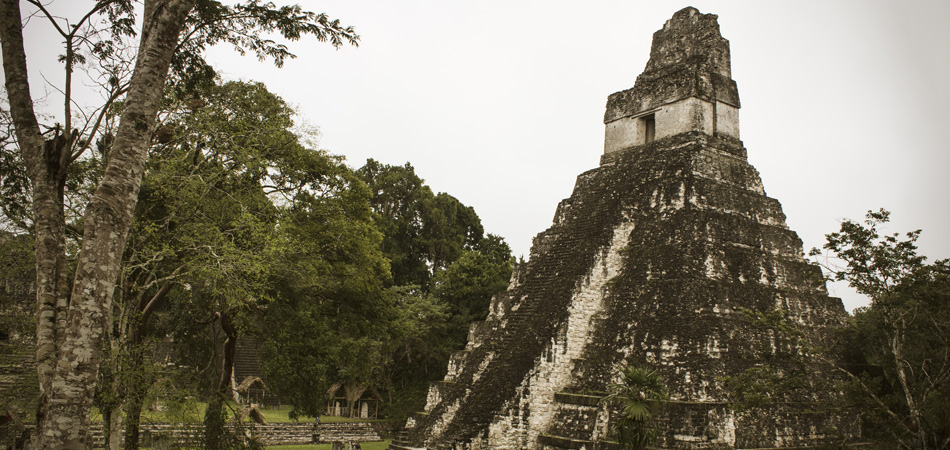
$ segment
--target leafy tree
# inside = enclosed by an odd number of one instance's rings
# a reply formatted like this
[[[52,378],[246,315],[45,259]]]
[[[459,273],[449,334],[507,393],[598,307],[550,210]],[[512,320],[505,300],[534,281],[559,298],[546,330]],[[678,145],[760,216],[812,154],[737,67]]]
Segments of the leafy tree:
[[[472,207],[465,206],[459,200],[445,193],[439,193],[426,201],[423,205],[422,243],[427,251],[427,263],[432,266],[432,271],[437,271],[446,267],[460,257],[465,251],[473,248],[482,240],[484,231],[479,218]]]
[[[41,131],[29,85],[19,0],[0,1],[0,37],[7,94],[18,147],[30,181],[32,221],[35,230],[37,282],[37,369],[41,396],[37,416],[36,449],[86,446],[89,412],[102,348],[101,342],[144,169],[147,149],[155,131],[155,120],[171,65],[180,80],[207,79],[207,70],[201,70],[200,51],[209,45],[225,41],[240,49],[250,49],[263,58],[273,58],[278,65],[291,54],[283,46],[261,36],[260,31],[275,31],[294,41],[306,33],[339,46],[343,41],[356,42],[356,34],[324,16],[302,12],[299,7],[280,8],[252,0],[236,6],[225,6],[214,0],[145,0],[142,29],[131,78],[123,78],[119,67],[100,85],[107,104],[88,115],[83,128],[73,128],[72,81],[75,67],[91,58],[110,66],[120,42],[135,36],[132,0],[100,0],[80,20],[59,20],[40,1],[28,0],[66,42],[62,59],[65,71],[63,124]],[[121,97],[122,101],[120,120],[108,146],[108,157],[102,176],[83,214],[81,247],[72,283],[68,282],[66,237],[65,190],[70,169],[99,136],[102,118]]]
[[[395,395],[397,391],[401,394],[412,391],[417,383],[427,389],[428,383],[419,383],[420,379],[427,381],[443,376],[448,356],[455,348],[444,338],[452,324],[450,309],[447,304],[433,295],[426,294],[411,286],[391,289],[393,296],[393,307],[389,324],[391,337],[390,345],[386,347],[391,356],[386,367],[386,377],[383,381],[388,392],[390,402],[404,401],[405,395]],[[414,405],[408,412],[418,411],[421,405]],[[399,410],[398,404],[394,409]]]
[[[329,387],[341,381],[352,387],[373,385],[377,381],[388,338],[386,327],[392,300],[382,291],[383,283],[389,277],[389,267],[379,248],[381,237],[374,225],[367,187],[348,169],[339,163],[335,176],[326,177],[337,182],[323,191],[298,195],[291,206],[282,214],[279,230],[283,244],[282,261],[273,278],[278,291],[261,320],[264,370],[270,388],[292,404],[294,415],[316,416],[323,412]]]
[[[485,319],[488,314],[491,299],[494,294],[504,291],[509,283],[515,260],[511,255],[510,247],[497,235],[490,234],[477,243],[472,250],[464,250],[461,256],[446,268],[436,273],[433,279],[432,295],[447,307],[447,321],[442,329],[432,329],[440,339],[428,339],[424,346],[420,347],[416,354],[427,357],[422,368],[428,376],[428,366],[441,367],[435,374],[440,375],[452,352],[463,348],[467,340],[469,327],[471,322]],[[439,346],[432,345],[437,342],[442,344]]]
[[[473,250],[465,250],[458,259],[443,270],[436,273],[433,280],[433,294],[444,302],[449,305],[451,314],[459,319],[463,325],[476,320],[485,320],[492,295],[507,288],[514,263],[509,246],[497,235],[490,234],[475,245]]]
[[[265,324],[285,324],[280,327],[271,327],[269,333],[263,337],[263,364],[269,387],[293,406],[292,415],[316,417],[325,411],[329,392],[341,387],[351,391],[362,391],[376,384],[385,353],[387,339],[379,314],[367,314],[369,308],[353,307],[367,301],[367,297],[355,298],[338,293],[332,297],[317,302],[312,298],[285,298],[273,305],[267,312]],[[286,323],[294,323],[290,328]]]
[[[302,175],[291,167],[310,152],[299,145],[296,136],[288,130],[292,124],[290,108],[259,84],[231,82],[213,86],[200,97],[178,100],[182,107],[174,109],[174,96],[161,126],[175,133],[152,147],[120,276],[120,288],[115,304],[117,321],[111,334],[114,352],[125,365],[114,369],[126,386],[118,388],[126,402],[126,448],[137,447],[139,415],[150,386],[158,379],[158,373],[148,370],[150,319],[173,296],[177,301],[171,307],[186,308],[199,317],[213,317],[225,337],[224,362],[214,381],[221,394],[230,397],[230,366],[243,315],[268,298],[268,271],[277,259],[276,228],[278,209],[268,195],[272,190],[300,188]],[[175,294],[175,287],[188,286],[189,292]]]
[[[426,262],[427,253],[422,242],[423,210],[425,202],[433,197],[432,192],[415,173],[411,165],[399,166],[387,166],[369,158],[365,165],[357,170],[357,174],[370,187],[372,208],[377,215],[377,227],[383,233],[382,250],[390,261],[393,285],[419,284],[428,281],[429,271]]]
[[[403,166],[389,166],[370,159],[356,172],[370,187],[372,208],[377,215],[377,225],[383,234],[382,250],[391,261],[392,284],[396,286],[416,285],[428,293],[432,274],[446,267],[460,257],[464,251],[472,249],[483,237],[483,229],[479,218],[472,208],[464,205],[452,196],[444,193],[434,194],[415,173],[414,168],[408,163]]]
[[[656,371],[638,366],[625,366],[620,371],[620,382],[608,385],[608,395],[604,397],[602,401],[619,407],[620,416],[614,420],[612,430],[620,444],[627,448],[642,450],[655,443],[657,435],[657,428],[653,421],[653,417],[660,402],[668,400],[669,396],[667,388],[662,378]]]
[[[925,257],[917,254],[916,242],[920,234],[919,230],[904,234],[881,234],[880,228],[889,221],[889,211],[868,211],[864,224],[846,219],[838,232],[828,234],[825,247],[844,265],[831,261],[826,267],[835,279],[846,281],[860,293],[867,295],[871,300],[870,306],[858,309],[852,318],[849,334],[851,364],[847,368],[851,377],[850,394],[868,421],[870,434],[877,434],[901,448],[918,449],[942,449],[950,446],[950,260],[940,260],[928,265]]]
[[[175,137],[153,147],[143,185],[123,273],[133,299],[129,322],[144,331],[156,301],[167,306],[166,318],[153,326],[157,336],[171,334],[188,366],[208,369],[194,374],[211,384],[211,406],[225,408],[219,400],[230,398],[233,358],[237,340],[243,335],[275,336],[266,331],[302,321],[300,316],[314,311],[313,320],[326,323],[334,310],[315,310],[308,304],[339,294],[335,301],[357,306],[368,302],[362,292],[380,284],[389,269],[378,250],[378,234],[373,227],[366,186],[336,157],[305,147],[292,131],[293,111],[280,99],[256,83],[230,82],[214,86],[200,97],[186,99],[166,116],[163,126],[175,130]],[[132,445],[133,422],[150,383],[132,383],[125,391],[131,393],[127,407],[127,448]],[[221,412],[209,407],[209,424],[215,425]],[[216,332],[223,336],[222,350],[217,354]],[[148,293],[148,307],[133,292]],[[270,322],[267,317],[281,317],[284,322]],[[335,368],[334,360],[321,362]],[[140,345],[133,330],[133,344]],[[207,436],[222,435],[212,430]]]
[[[396,306],[387,324],[391,338],[380,388],[389,392],[388,413],[395,418],[421,408],[429,381],[443,376],[450,355],[464,345],[470,321],[484,319],[492,295],[508,286],[513,264],[509,248],[501,237],[490,235],[486,238],[480,220],[474,210],[447,193],[433,194],[409,163],[402,166],[389,166],[370,159],[356,172],[369,186],[376,223],[383,236],[382,251],[390,261],[394,298],[389,304]]]

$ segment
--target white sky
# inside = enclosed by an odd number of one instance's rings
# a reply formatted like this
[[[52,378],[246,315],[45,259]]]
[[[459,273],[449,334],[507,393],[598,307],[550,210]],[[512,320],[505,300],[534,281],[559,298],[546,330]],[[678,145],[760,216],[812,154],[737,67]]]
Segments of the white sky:
[[[360,47],[339,49],[307,40],[290,44],[299,58],[278,69],[223,48],[213,50],[211,58],[226,78],[261,81],[292,104],[322,132],[321,147],[344,156],[355,169],[371,157],[389,165],[410,162],[435,192],[447,192],[476,209],[487,232],[504,236],[516,255],[528,256],[532,237],[550,226],[557,203],[571,194],[576,175],[597,166],[603,147],[603,114],[607,95],[631,87],[648,60],[652,36],[674,12],[688,5],[718,15],[722,34],[731,42],[732,70],[741,98],[740,132],[752,164],[760,171],[767,193],[782,203],[789,227],[800,234],[806,251],[825,242],[823,235],[836,230],[842,218],[861,219],[867,210],[883,207],[892,211],[891,232],[922,228],[921,252],[933,259],[950,257],[950,200],[950,155],[945,132],[950,125],[950,2],[943,0],[900,0],[694,1],[687,5],[666,1],[446,0],[302,1],[303,8],[325,13],[355,27],[362,38]],[[864,301],[841,286],[828,286],[833,295],[842,296],[849,311]]]

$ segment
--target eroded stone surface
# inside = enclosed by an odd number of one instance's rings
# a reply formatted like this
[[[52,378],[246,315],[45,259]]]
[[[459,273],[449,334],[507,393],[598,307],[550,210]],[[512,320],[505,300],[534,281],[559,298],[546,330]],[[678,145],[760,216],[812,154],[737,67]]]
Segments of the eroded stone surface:
[[[716,136],[739,139],[738,110],[740,106],[737,85],[731,78],[729,42],[720,35],[716,14],[703,14],[691,7],[678,12],[654,35],[650,58],[643,73],[637,79],[633,88],[612,94],[608,99],[604,120],[606,125],[605,140],[605,154],[689,131],[697,131]],[[655,128],[655,133],[651,135],[646,128]]]
[[[433,385],[425,412],[414,417],[408,439],[417,448],[515,449],[612,448],[605,440],[614,412],[600,403],[598,394],[616,380],[621,365],[642,365],[658,369],[670,386],[671,398],[660,418],[659,446],[695,448],[727,447],[757,448],[821,445],[827,428],[849,429],[848,419],[809,413],[806,407],[777,406],[754,415],[736,413],[729,406],[723,376],[734,375],[762,362],[762,355],[774,350],[774,338],[741,318],[740,310],[769,311],[779,307],[808,333],[819,334],[840,325],[846,316],[841,301],[828,296],[819,269],[804,261],[800,238],[787,227],[780,203],[766,195],[758,172],[746,161],[746,150],[738,139],[738,92],[730,76],[728,42],[720,36],[716,17],[687,8],[675,14],[655,36],[650,62],[632,89],[612,95],[606,104],[607,143],[600,167],[579,175],[572,196],[559,204],[551,228],[536,236],[529,261],[515,269],[508,291],[493,298],[488,321],[472,325],[466,350],[453,355],[446,381]],[[653,142],[644,142],[643,114],[650,114]]]

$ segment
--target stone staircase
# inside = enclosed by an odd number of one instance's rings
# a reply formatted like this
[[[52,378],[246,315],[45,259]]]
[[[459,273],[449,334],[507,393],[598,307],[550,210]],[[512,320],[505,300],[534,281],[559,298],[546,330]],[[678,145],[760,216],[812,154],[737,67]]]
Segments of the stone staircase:
[[[17,379],[22,375],[35,371],[34,355],[35,349],[30,345],[22,345],[0,341],[0,361],[0,393],[15,387]]]
[[[347,442],[378,442],[383,440],[370,422],[351,422],[349,423],[328,423],[319,425],[319,434],[318,443]]]
[[[412,446],[409,440],[409,432],[407,428],[402,428],[397,434],[389,445],[387,450],[420,450],[420,448]]]

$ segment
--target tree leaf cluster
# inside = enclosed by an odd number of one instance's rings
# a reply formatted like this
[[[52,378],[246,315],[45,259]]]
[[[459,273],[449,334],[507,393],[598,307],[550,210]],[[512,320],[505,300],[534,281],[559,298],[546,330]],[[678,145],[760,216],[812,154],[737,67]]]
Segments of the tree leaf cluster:
[[[921,230],[904,233],[882,234],[881,230],[889,220],[889,211],[868,211],[864,223],[845,220],[838,232],[828,234],[824,248],[833,253],[844,266],[825,264],[837,280],[844,280],[871,299],[870,305],[855,311],[846,334],[848,344],[846,366],[852,380],[849,390],[850,398],[862,410],[868,435],[908,449],[942,449],[950,447],[950,260],[944,259],[928,264],[925,257],[918,254],[916,242]]]
[[[427,383],[443,377],[451,354],[464,348],[470,322],[484,319],[488,312],[491,296],[507,287],[514,263],[510,249],[502,238],[490,234],[486,236],[479,217],[473,209],[447,193],[433,193],[409,162],[401,166],[387,165],[370,158],[356,173],[366,182],[370,191],[370,204],[383,237],[381,249],[390,262],[392,277],[387,285],[396,296],[391,325],[392,339],[381,388],[389,393],[389,414],[400,418],[423,407]]]
[[[214,68],[204,59],[203,53],[210,47],[217,44],[228,44],[242,56],[251,51],[260,61],[271,60],[278,67],[282,67],[285,61],[296,57],[286,45],[271,38],[277,35],[288,41],[296,41],[308,34],[320,42],[328,42],[338,49],[345,44],[358,45],[360,39],[353,26],[343,26],[338,19],[331,19],[325,14],[306,11],[299,5],[276,6],[273,2],[264,2],[252,0],[230,6],[215,0],[197,0],[193,11],[188,17],[184,34],[172,62],[171,80],[173,87],[187,91],[212,84],[215,74]]]
[[[432,275],[446,267],[460,257],[465,250],[473,249],[484,233],[480,220],[474,210],[446,193],[435,194],[416,173],[411,164],[396,166],[382,164],[371,158],[356,172],[369,187],[371,194],[371,207],[377,216],[376,220],[383,237],[382,250],[391,262],[392,286],[416,285],[428,293]]]
[[[618,417],[613,418],[611,432],[623,447],[638,450],[642,450],[656,443],[658,427],[653,418],[660,408],[663,401],[669,400],[669,394],[665,382],[660,374],[654,370],[639,366],[624,366],[619,371],[620,379],[617,383],[613,383],[608,386],[608,394],[600,401],[618,408],[619,413]]]

